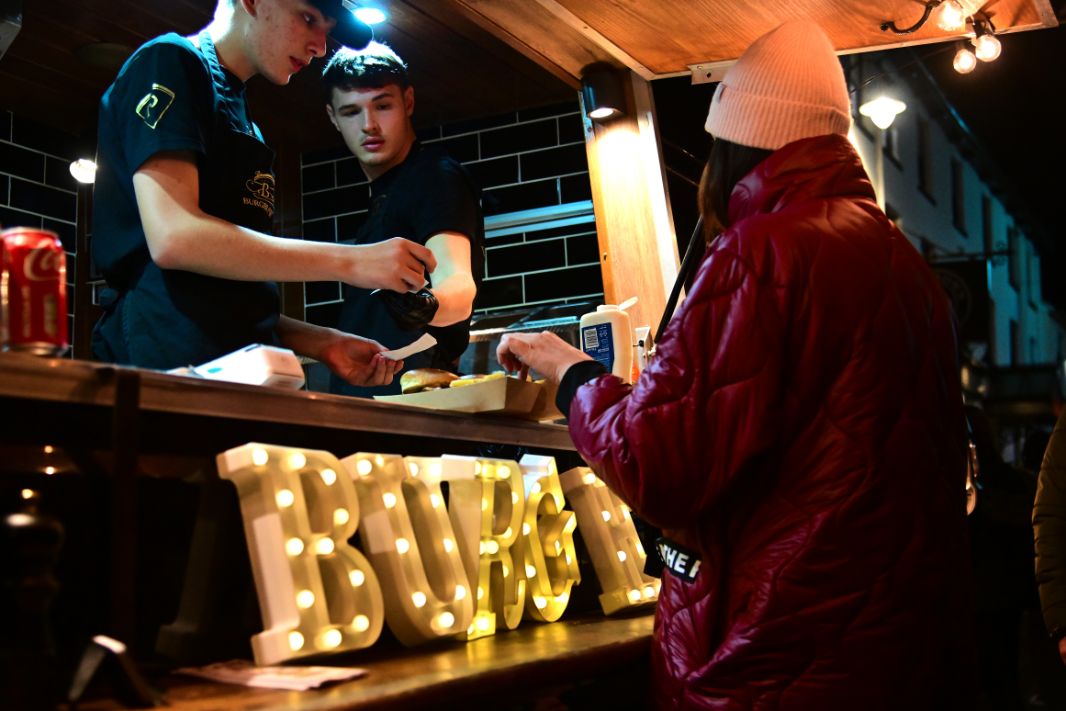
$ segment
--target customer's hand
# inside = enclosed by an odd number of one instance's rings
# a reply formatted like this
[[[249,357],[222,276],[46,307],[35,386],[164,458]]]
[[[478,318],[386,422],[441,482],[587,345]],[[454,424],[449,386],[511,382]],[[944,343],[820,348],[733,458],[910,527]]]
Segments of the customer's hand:
[[[396,373],[402,369],[403,361],[394,361],[379,354],[385,348],[375,341],[344,333],[336,332],[338,336],[320,350],[318,359],[327,365],[334,374],[352,385],[370,387],[387,385],[391,383]]]
[[[344,271],[346,275],[342,280],[351,285],[371,289],[380,288],[398,292],[417,291],[426,284],[426,273],[432,273],[437,267],[436,257],[427,247],[403,238],[396,237],[378,243],[346,247],[350,258],[349,268]]]
[[[510,371],[519,371],[524,375],[530,368],[554,383],[559,383],[569,367],[578,362],[592,360],[590,356],[567,343],[554,333],[543,332],[536,334],[505,334],[497,349],[497,359],[504,368]]]

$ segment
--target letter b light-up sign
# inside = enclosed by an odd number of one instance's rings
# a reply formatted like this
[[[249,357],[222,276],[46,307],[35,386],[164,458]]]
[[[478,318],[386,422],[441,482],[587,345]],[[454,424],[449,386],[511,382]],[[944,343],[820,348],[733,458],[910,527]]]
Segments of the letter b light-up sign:
[[[355,533],[360,519],[357,493],[342,464],[329,452],[250,444],[228,451],[218,457],[219,476],[233,481],[237,487],[251,562],[265,629],[251,639],[256,662],[261,665],[328,652],[353,650],[370,646],[379,638],[384,618],[382,593],[376,573],[363,554],[346,543]]]

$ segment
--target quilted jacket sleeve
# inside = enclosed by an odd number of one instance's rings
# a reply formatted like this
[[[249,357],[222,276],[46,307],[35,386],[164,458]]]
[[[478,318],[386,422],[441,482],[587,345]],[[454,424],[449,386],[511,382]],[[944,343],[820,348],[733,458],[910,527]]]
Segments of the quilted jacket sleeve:
[[[655,358],[632,388],[609,374],[580,387],[569,411],[570,431],[577,448],[592,468],[639,514],[657,526],[668,529],[689,526],[716,503],[748,466],[753,466],[777,435],[784,329],[780,300],[787,289],[769,277],[759,277],[750,263],[733,251],[721,247],[706,257],[689,294],[665,332]]]
[[[1044,618],[1049,630],[1057,634],[1066,634],[1066,411],[1059,418],[1045,454],[1039,475],[1038,487],[1033,515],[1036,556],[1036,572]]]

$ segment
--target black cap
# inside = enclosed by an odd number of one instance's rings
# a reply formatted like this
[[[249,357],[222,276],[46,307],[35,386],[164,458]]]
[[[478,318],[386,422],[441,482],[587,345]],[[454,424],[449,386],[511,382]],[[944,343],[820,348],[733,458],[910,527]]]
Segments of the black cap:
[[[343,0],[310,0],[311,3],[327,16],[335,20],[336,24],[329,35],[343,45],[354,50],[360,50],[366,47],[373,38],[373,31],[371,27],[357,19],[349,8],[345,7]]]

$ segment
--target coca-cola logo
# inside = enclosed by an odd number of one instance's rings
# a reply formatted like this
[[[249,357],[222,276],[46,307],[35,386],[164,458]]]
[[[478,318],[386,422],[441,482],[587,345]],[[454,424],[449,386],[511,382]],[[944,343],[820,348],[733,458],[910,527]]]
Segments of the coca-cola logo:
[[[29,250],[24,265],[24,276],[27,281],[39,281],[54,280],[58,277],[61,264],[61,252],[45,248]]]

